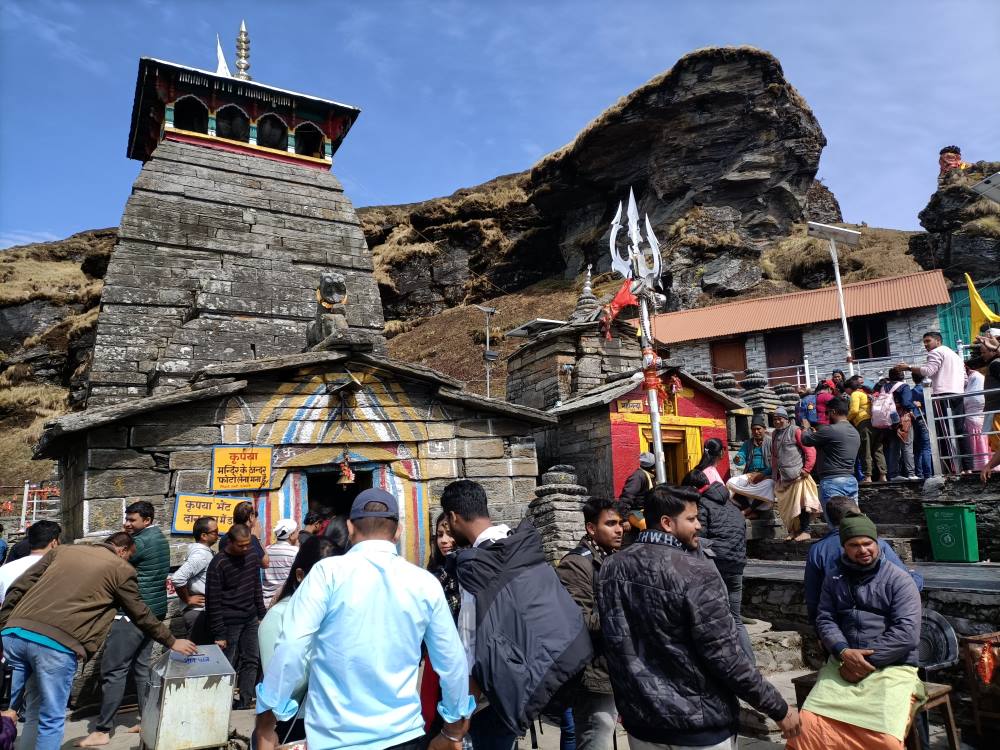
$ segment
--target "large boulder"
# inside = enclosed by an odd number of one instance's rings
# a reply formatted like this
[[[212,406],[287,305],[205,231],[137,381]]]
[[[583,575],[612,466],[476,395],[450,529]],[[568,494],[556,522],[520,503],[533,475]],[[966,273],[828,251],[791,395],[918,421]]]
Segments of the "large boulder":
[[[927,230],[927,234],[916,235],[910,239],[910,252],[923,269],[940,268],[951,281],[963,284],[965,272],[976,278],[992,277],[1000,263],[1000,204],[971,190],[971,185],[985,177],[1000,171],[1000,162],[979,161],[971,165],[965,170],[953,170],[942,178],[938,190],[931,196],[927,205],[918,215],[921,225]]]
[[[575,276],[590,262],[598,273],[609,269],[608,238],[613,211],[631,187],[663,244],[676,225],[699,210],[725,228],[702,232],[691,246],[672,240],[664,265],[664,284],[672,289],[671,308],[689,306],[699,295],[725,296],[750,290],[761,278],[753,268],[762,243],[782,235],[807,217],[834,220],[840,209],[827,189],[812,187],[825,137],[807,104],[785,77],[778,61],[767,52],[748,47],[703,49],[682,57],[673,67],[617,102],[583,129],[573,142],[545,158],[527,172],[505,176],[449,196],[415,204],[360,209],[359,214],[372,253],[387,319],[411,319],[437,313],[444,308],[521,288],[551,275]]]

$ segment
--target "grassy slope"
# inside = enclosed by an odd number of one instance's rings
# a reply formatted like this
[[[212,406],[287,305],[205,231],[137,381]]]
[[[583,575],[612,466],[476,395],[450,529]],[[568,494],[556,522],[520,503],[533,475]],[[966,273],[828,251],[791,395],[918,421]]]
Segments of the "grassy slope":
[[[482,356],[484,340],[485,315],[473,305],[452,308],[425,319],[412,329],[394,336],[389,342],[389,353],[396,358],[426,365],[466,382],[470,390],[485,394],[485,374]],[[501,357],[492,370],[491,396],[503,398],[505,392],[506,359],[525,339],[504,339],[503,333],[535,318],[565,320],[575,307],[582,284],[581,280],[548,280],[537,283],[522,290],[490,299],[488,304],[497,309],[491,332],[491,349],[501,352]],[[600,298],[613,292],[621,284],[605,276],[595,278],[594,293]]]

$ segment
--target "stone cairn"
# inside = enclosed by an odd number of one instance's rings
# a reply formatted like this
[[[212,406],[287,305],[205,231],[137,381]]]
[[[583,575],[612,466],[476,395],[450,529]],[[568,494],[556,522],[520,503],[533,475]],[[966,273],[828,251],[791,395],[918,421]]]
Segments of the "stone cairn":
[[[769,415],[782,403],[775,391],[770,388],[766,377],[759,370],[750,368],[746,371],[746,375],[741,384],[743,388],[740,398],[756,412],[762,412]]]
[[[589,499],[587,488],[578,484],[574,465],[555,465],[541,476],[541,484],[535,488],[536,498],[530,502],[528,510],[534,525],[541,535],[545,557],[550,563],[555,564],[566,554],[577,546],[585,533],[582,505]]]
[[[714,387],[712,376],[706,371],[699,370],[689,373],[693,378],[707,385]]]

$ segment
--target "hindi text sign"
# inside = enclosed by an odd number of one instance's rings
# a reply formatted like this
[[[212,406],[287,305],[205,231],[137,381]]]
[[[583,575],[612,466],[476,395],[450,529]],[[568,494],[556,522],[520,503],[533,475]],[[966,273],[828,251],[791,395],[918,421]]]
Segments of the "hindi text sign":
[[[270,485],[273,446],[219,445],[213,447],[212,491],[220,492],[267,489]]]
[[[192,534],[194,522],[200,517],[207,516],[215,518],[218,522],[219,532],[227,532],[233,523],[233,511],[242,502],[252,502],[251,498],[243,497],[192,495],[177,494],[175,498],[172,532],[178,534]]]

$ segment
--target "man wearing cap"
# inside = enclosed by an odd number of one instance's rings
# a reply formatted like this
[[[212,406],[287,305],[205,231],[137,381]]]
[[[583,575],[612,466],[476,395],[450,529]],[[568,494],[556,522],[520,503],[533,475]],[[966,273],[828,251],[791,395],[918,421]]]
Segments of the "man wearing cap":
[[[810,538],[809,529],[812,515],[820,512],[818,489],[810,474],[815,462],[815,449],[803,445],[801,440],[802,430],[790,422],[785,407],[777,407],[772,416],[775,429],[771,436],[771,462],[774,478],[774,495],[778,513],[788,533],[788,540],[805,541]]]
[[[293,717],[300,709],[292,694],[306,677],[309,685],[305,709],[307,744],[313,750],[348,747],[417,750],[426,746],[417,680],[423,643],[441,683],[442,699],[436,708],[445,722],[442,731],[430,741],[430,750],[460,750],[475,703],[468,690],[469,680],[466,657],[440,583],[433,575],[401,558],[395,546],[400,534],[397,498],[381,489],[371,488],[360,492],[352,504],[348,525],[352,546],[345,555],[319,560],[304,579],[289,602],[273,657],[257,690],[257,747],[265,750],[276,746],[275,722]]]
[[[836,574],[824,578],[816,624],[817,631],[830,656],[802,708],[802,734],[787,744],[793,750],[819,750],[833,747],[902,748],[909,721],[911,702],[922,693],[923,687],[917,673],[921,615],[920,595],[910,574],[887,562],[880,551],[876,526],[865,514],[848,513],[840,520],[839,535],[843,551]]]
[[[768,510],[774,502],[774,484],[772,480],[772,438],[767,433],[766,420],[764,414],[755,414],[751,421],[751,438],[743,443],[734,461],[735,465],[744,467],[742,474],[731,477],[727,485],[737,504],[748,518],[757,518],[757,510]]]
[[[265,606],[270,606],[272,600],[285,582],[291,570],[298,548],[299,529],[296,520],[289,518],[283,518],[275,526],[273,531],[276,542],[266,547],[266,554],[269,559],[269,566],[263,570],[262,581],[262,589]]]
[[[649,452],[642,452],[639,457],[639,467],[626,479],[619,499],[629,508],[641,506],[644,495],[654,484],[652,472],[655,466],[655,456]]]

